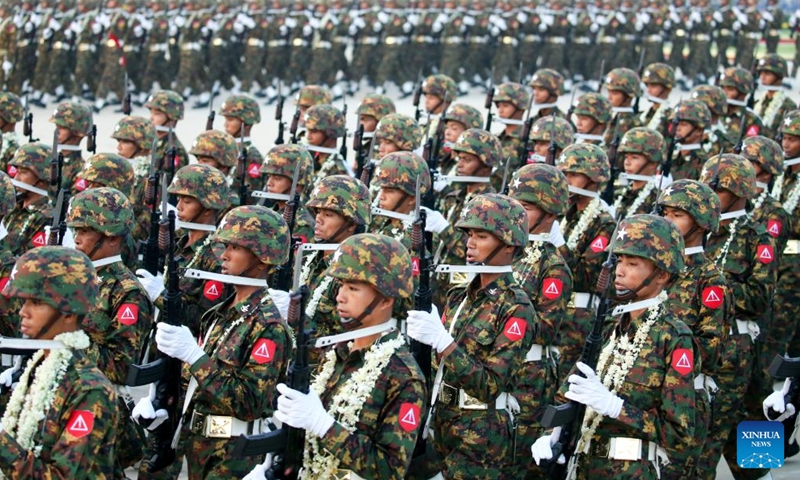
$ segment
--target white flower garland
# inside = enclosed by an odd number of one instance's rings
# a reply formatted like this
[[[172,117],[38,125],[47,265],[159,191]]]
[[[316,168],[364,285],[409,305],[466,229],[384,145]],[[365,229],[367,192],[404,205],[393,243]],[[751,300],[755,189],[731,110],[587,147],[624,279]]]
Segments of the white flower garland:
[[[785,177],[784,173],[780,174],[775,180],[773,184],[773,188],[771,194],[771,196],[780,201],[783,189],[783,185]]]
[[[736,218],[730,225],[730,232],[723,247],[714,262],[717,267],[724,268],[725,263],[730,245],[735,237],[738,230],[741,226],[739,221],[742,219],[749,219],[753,213],[759,211],[765,200],[769,194],[768,190],[763,190],[755,202],[750,212],[741,217]]]
[[[543,251],[542,247],[544,243],[543,241],[535,241],[529,242],[525,249],[525,256],[521,262],[524,266],[519,271],[515,270],[513,274],[516,281],[522,283],[526,278],[528,273],[532,267],[537,264],[541,258]],[[544,237],[550,234],[541,235]]]
[[[89,347],[90,341],[87,335],[81,330],[58,334],[54,339],[63,343],[65,348],[53,349],[37,369],[36,366],[44,356],[46,350],[40,350],[36,352],[28,363],[18,385],[14,390],[5,413],[0,421],[0,429],[4,430],[18,442],[22,448],[33,451],[36,456],[40,454],[42,445],[34,445],[33,439],[52,404],[59,384],[66,372],[73,354],[73,349],[85,349]],[[30,377],[35,369],[35,376],[29,391]]]
[[[364,356],[364,365],[349,378],[334,395],[327,410],[346,430],[353,433],[366,399],[371,395],[377,381],[395,353],[406,342],[401,335],[397,338],[383,343],[373,344]],[[320,480],[329,480],[337,470],[340,461],[336,454],[325,450],[321,447],[317,438],[312,435],[306,435],[302,478],[312,478]],[[334,370],[337,357],[335,349],[330,349],[326,354],[326,362],[310,388],[320,396],[325,390]]]
[[[203,243],[197,250],[188,264],[186,265],[185,270],[188,270],[193,267],[197,260],[201,257],[205,250],[211,242],[212,234],[209,233],[206,237],[205,241]],[[165,277],[166,279],[166,274]]]
[[[648,123],[647,128],[658,131],[660,132],[661,122],[666,112],[671,110],[669,104],[665,103],[659,104],[659,106],[654,115]]]
[[[634,201],[626,211],[628,217],[629,216],[635,214],[636,212],[650,194],[654,186],[654,181],[650,179],[641,190]],[[627,193],[628,187],[626,186],[623,194],[618,197],[614,205],[614,211],[619,214],[624,195]]]
[[[798,202],[800,199],[800,179],[798,179],[793,187],[790,191],[785,202],[782,204],[787,213],[792,214],[797,206]]]
[[[0,159],[4,158],[6,154],[12,143],[12,139],[19,146],[19,136],[14,132],[7,132],[2,134],[2,146],[0,149]]]
[[[595,197],[583,211],[577,223],[571,233],[566,243],[567,247],[571,250],[575,249],[578,242],[590,224],[602,213],[601,200],[599,197]],[[564,235],[568,221],[564,221],[560,224],[562,235]]]
[[[315,249],[309,256],[305,257],[304,263],[301,269],[300,280],[300,284],[307,284],[309,279],[310,274],[311,266],[314,260],[317,256],[320,251]]]
[[[778,91],[772,97],[769,105],[766,109],[764,113],[762,124],[770,128],[773,124],[776,117],[784,103],[786,98],[786,93],[783,91]],[[763,99],[766,103],[767,98],[765,95]]]
[[[150,158],[147,156],[139,156],[133,158],[129,160],[134,172],[137,177],[144,177],[149,176],[150,162]]]
[[[325,292],[332,281],[333,277],[326,275],[320,283],[315,289],[307,306],[305,312],[307,318],[312,318],[316,311],[318,305],[324,292]]]

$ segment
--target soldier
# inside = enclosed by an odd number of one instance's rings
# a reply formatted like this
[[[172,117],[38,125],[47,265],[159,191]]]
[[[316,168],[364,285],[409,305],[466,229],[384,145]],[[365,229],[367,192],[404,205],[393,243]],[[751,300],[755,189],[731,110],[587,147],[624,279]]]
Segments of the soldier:
[[[72,200],[66,225],[74,230],[75,248],[88,256],[97,270],[101,301],[98,308],[87,314],[82,324],[93,345],[88,351],[89,356],[114,385],[117,392],[118,425],[115,450],[116,475],[124,475],[123,470],[140,460],[142,456],[143,431],[131,421],[129,407],[134,403],[126,384],[129,366],[139,361],[140,355],[152,328],[153,308],[146,292],[131,271],[123,265],[121,255],[125,236],[129,234],[133,223],[133,211],[127,198],[118,190],[102,187],[81,192]]]
[[[226,176],[227,181],[232,183],[238,156],[238,152],[235,139],[226,133],[214,130],[205,131],[198,135],[188,153],[194,155],[198,163],[207,165],[213,167]],[[239,199],[237,191],[230,191],[231,201],[232,205],[240,205],[247,199]]]
[[[422,139],[422,133],[420,127],[414,119],[408,116],[396,113],[392,113],[383,117],[378,123],[374,136],[374,140],[378,142],[378,159],[390,153],[400,151],[414,151],[420,148]]]
[[[644,65],[650,65],[664,62],[665,25],[668,20],[666,9],[661,8],[663,5],[655,1],[650,1],[644,0],[641,4],[636,22],[642,39],[640,49],[644,51]]]
[[[775,138],[781,122],[788,112],[797,108],[796,103],[789,97],[782,84],[788,73],[788,68],[786,59],[772,52],[759,60],[757,69],[760,87],[767,91],[755,102],[754,111],[762,120],[763,128],[760,134],[770,138]]]
[[[720,0],[719,5],[714,13],[712,17],[716,23],[715,28],[715,41],[717,48],[717,63],[721,65],[724,69],[730,66],[730,59],[728,54],[728,50],[735,45],[735,36],[740,28],[740,24],[736,25],[737,21],[737,16],[734,12],[734,10],[730,5],[730,0]]]
[[[715,381],[716,373],[722,361],[722,352],[726,348],[733,304],[732,292],[728,288],[721,270],[705,255],[703,244],[707,234],[714,234],[719,228],[720,206],[718,197],[709,187],[695,180],[677,180],[659,195],[658,206],[661,215],[677,227],[684,239],[684,267],[668,290],[674,311],[692,331],[694,340],[696,369],[699,373],[695,377],[694,383],[696,394],[696,419],[695,432],[686,451],[668,449],[670,464],[664,467],[669,477],[685,475],[699,477],[699,472],[693,472],[706,440],[710,421],[719,413],[711,410],[716,406],[713,399],[719,387]]]
[[[379,94],[368,94],[362,101],[356,111],[359,124],[364,126],[364,133],[362,139],[362,151],[355,153],[362,155],[367,159],[372,159],[376,154],[378,150],[378,146],[373,139],[379,122],[386,116],[396,112],[395,104],[390,98]]]
[[[572,321],[572,328],[563,330],[560,342],[560,376],[562,384],[566,378],[566,374],[580,357],[584,341],[590,331],[595,308],[600,302],[594,293],[602,263],[605,259],[605,251],[614,230],[614,221],[608,211],[608,207],[599,197],[598,191],[609,179],[609,163],[605,152],[598,146],[586,144],[568,146],[557,159],[557,166],[565,175],[569,184],[570,197],[568,210],[559,227],[561,234],[566,240],[565,244],[559,246],[559,251],[567,262],[573,275],[573,293],[568,305],[568,314]]]
[[[190,478],[241,478],[257,464],[254,457],[239,459],[233,455],[233,438],[245,433],[260,433],[262,421],[271,415],[276,384],[283,380],[292,348],[290,331],[269,293],[265,281],[263,286],[252,286],[252,279],[265,279],[270,266],[283,264],[287,259],[290,242],[288,227],[279,215],[261,206],[240,206],[228,212],[211,240],[225,244],[225,250],[221,255],[222,273],[248,279],[248,285],[234,283],[235,293],[205,313],[200,323],[203,327],[200,337],[195,337],[187,326],[174,326],[161,322],[157,324],[156,343],[162,353],[186,363],[183,380],[187,382],[192,377],[197,386],[187,403],[186,420],[182,429],[182,454],[186,455]],[[145,396],[137,405],[133,417],[155,418],[156,414],[151,399]],[[231,432],[221,435],[213,425],[224,420],[231,425]]]
[[[767,54],[775,54],[780,40],[780,31],[783,27],[783,25],[787,19],[777,0],[768,0],[766,9],[760,12],[765,23],[763,28]]]
[[[621,221],[611,249],[618,258],[614,279],[614,292],[636,301],[618,306],[606,319],[613,331],[602,347],[596,370],[581,362],[577,363],[556,397],[557,402],[573,401],[588,406],[572,464],[580,480],[604,475],[616,478],[660,478],[660,464],[667,461],[666,448],[686,448],[695,432],[695,391],[692,378],[696,363],[691,331],[677,316],[667,298],[666,289],[683,268],[684,243],[679,230],[669,221],[653,215],[635,215]],[[560,430],[538,439],[531,449],[535,461],[553,458],[551,443],[559,438]]]
[[[424,107],[425,112],[431,116],[430,124],[425,125],[427,132],[427,136],[431,137],[435,135],[437,128],[440,115],[449,108],[452,103],[456,101],[458,93],[455,81],[451,77],[441,74],[428,76],[423,83],[422,88],[422,92],[425,97],[425,102]]]
[[[286,20],[286,25],[290,28],[289,39],[290,49],[289,58],[290,62],[287,70],[286,68],[287,82],[291,82],[291,92],[294,93],[303,86],[305,78],[300,73],[306,71],[307,67],[311,64],[312,52],[311,46],[314,34],[314,30],[311,24],[312,13],[308,11],[307,4],[304,0],[295,0],[289,9],[289,16]]]
[[[315,183],[328,176],[344,174],[353,175],[345,159],[337,148],[338,139],[344,136],[345,130],[345,120],[341,111],[330,105],[317,105],[308,109],[304,116],[304,123],[307,130],[308,149],[312,154],[314,161]]]
[[[706,130],[702,144],[703,148],[709,157],[731,150],[736,142],[735,138],[731,139],[725,125],[723,124],[722,119],[726,117],[728,109],[727,99],[724,92],[720,87],[711,85],[700,85],[693,88],[691,93],[692,99],[701,100],[708,107],[710,114],[710,126]]]
[[[171,83],[170,61],[172,56],[170,48],[170,40],[177,31],[177,26],[172,23],[172,19],[166,11],[166,2],[161,0],[151,2],[151,8],[153,15],[151,28],[148,30],[145,45],[146,51],[144,61],[143,75],[139,87],[140,98],[136,101],[143,103],[151,92],[161,89],[169,88]]]
[[[724,92],[727,98],[728,112],[723,121],[730,138],[737,139],[760,135],[763,127],[761,119],[753,112],[747,108],[747,98],[754,93],[753,75],[747,70],[739,67],[729,67],[722,75],[719,82],[719,86]],[[744,130],[741,132],[742,124],[741,119],[745,115]]]
[[[597,93],[590,92],[585,94],[580,97],[573,103],[572,110],[576,118],[575,125],[576,132],[575,137],[576,143],[587,143],[597,145],[605,148],[605,134],[608,124],[611,119],[611,105],[607,98]]]
[[[771,388],[771,380],[760,368],[757,338],[761,332],[767,334],[777,269],[774,241],[762,224],[754,221],[747,212],[760,209],[760,205],[746,205],[757,196],[754,167],[739,155],[723,154],[707,160],[699,181],[710,185],[720,199],[722,217],[720,230],[707,238],[706,246],[709,256],[725,275],[727,283],[734,295],[734,319],[728,347],[723,355],[724,360],[716,379],[721,387],[715,399],[719,407],[711,425],[706,446],[698,462],[698,469],[704,478],[712,478],[721,455],[725,456],[733,472],[741,472],[735,460],[736,437],[734,426],[744,419],[759,418],[761,413],[760,399],[766,396],[765,388]],[[752,478],[758,478],[767,472],[763,472]]]
[[[554,144],[555,150],[549,162],[552,166],[564,149],[573,143],[574,139],[574,135],[572,127],[566,119],[557,116],[541,117],[532,125],[530,133],[530,141],[534,142],[532,151],[527,159],[527,163],[547,163],[550,153],[551,140]]]
[[[736,53],[735,64],[743,66],[746,68],[753,64],[755,57],[755,51],[761,39],[764,20],[761,13],[758,8],[758,0],[739,0],[739,8],[733,8],[739,24],[739,31],[736,37]],[[736,21],[733,28],[736,29]]]
[[[325,86],[311,85],[306,85],[299,91],[296,102],[296,105],[300,112],[300,122],[299,127],[303,127],[305,121],[306,113],[311,107],[319,105],[330,105],[332,102],[332,94]],[[297,133],[300,139],[305,135],[305,131]]]
[[[52,155],[51,148],[43,143],[36,142],[26,144],[18,148],[10,164],[17,171],[14,180],[14,185],[19,195],[14,209],[6,214],[2,222],[8,232],[7,236],[0,241],[0,250],[8,251],[17,256],[32,248],[44,246],[46,242],[45,226],[51,219],[51,207],[47,189],[50,185],[50,171],[49,164]]]
[[[441,63],[439,67],[439,71],[456,81],[460,93],[464,94],[470,85],[463,80],[465,73],[463,64],[466,53],[467,47],[465,43],[466,32],[468,27],[465,23],[465,16],[464,12],[457,8],[457,2],[454,0],[444,0],[444,6],[443,13],[446,17],[441,35],[441,42],[443,42]],[[519,51],[527,51],[525,46]]]
[[[438,157],[438,171],[445,175],[455,174],[454,171],[457,161],[456,157],[453,153],[452,149],[459,137],[465,130],[482,128],[484,124],[482,115],[480,111],[474,107],[464,104],[453,104],[440,121],[445,121],[444,136],[444,141]],[[434,182],[434,188],[438,192],[442,191],[445,185],[437,185],[438,182]]]
[[[496,87],[493,98],[497,112],[496,121],[504,126],[503,130],[497,137],[500,141],[502,148],[502,156],[507,172],[514,172],[527,161],[527,145],[523,145],[522,138],[522,127],[524,123],[523,117],[529,105],[530,95],[526,87],[518,83],[505,83]],[[496,190],[501,191],[506,186],[502,185],[504,173],[504,169],[499,168],[493,172],[492,183]]]
[[[251,137],[251,131],[254,125],[261,122],[260,107],[255,99],[247,95],[237,94],[228,97],[222,104],[219,113],[225,117],[224,132],[238,140],[240,150],[246,152],[245,164],[238,163],[237,168],[245,167],[251,184],[263,185],[267,178],[260,175],[260,169],[264,160],[263,155],[253,143]],[[241,180],[241,172],[237,171],[231,188],[235,191],[239,191]],[[241,199],[242,204],[248,204],[252,203],[249,198]],[[244,134],[242,138],[242,129]]]
[[[295,193],[300,199],[300,203],[295,205],[296,213],[294,228],[291,233],[293,237],[301,239],[304,244],[314,237],[314,219],[304,206],[307,201],[313,187],[313,159],[306,149],[298,145],[277,145],[268,152],[265,162],[261,167],[261,172],[267,179],[265,190],[269,193],[289,196],[291,192],[295,169],[299,169],[298,180]],[[273,209],[281,214],[286,207],[287,200],[276,200]],[[295,201],[291,197],[289,201]]]
[[[551,69],[540,69],[534,73],[529,85],[533,90],[533,102],[531,108],[538,112],[532,117],[537,120],[552,115],[564,118],[566,117],[565,113],[560,110],[557,105],[558,98],[564,93],[564,77],[558,72]]]
[[[526,244],[527,217],[523,208],[517,201],[498,194],[480,194],[471,199],[465,206],[456,226],[468,235],[467,249],[460,262],[494,268],[501,273],[478,273],[473,280],[448,291],[446,307],[441,318],[435,308],[432,312],[410,311],[406,329],[410,337],[435,349],[437,353],[440,382],[434,388],[432,399],[432,444],[442,461],[442,476],[448,478],[518,478],[521,463],[515,459],[513,417],[521,411],[528,415],[530,406],[519,403],[513,395],[524,389],[522,377],[525,373],[524,357],[531,348],[539,324],[528,297],[514,278],[511,266]]]
[[[19,318],[18,313],[21,303],[2,297],[0,301],[0,335],[7,337],[16,337],[19,329]],[[9,176],[0,171],[0,219],[15,209],[16,202],[16,190]],[[7,250],[0,250],[0,279],[9,278],[17,258]],[[9,354],[0,356],[1,367],[3,370],[13,365],[13,359]],[[0,411],[4,411],[7,399],[5,395],[0,395]],[[5,237],[7,233],[4,224],[0,221],[0,237]],[[0,382],[0,386],[4,383]]]
[[[579,83],[583,83],[591,80],[596,71],[598,59],[591,52],[592,48],[589,46],[594,44],[599,25],[595,23],[591,14],[587,10],[587,0],[577,0],[567,17],[571,25],[570,34],[570,43],[573,47],[567,58],[567,69],[576,87]]]
[[[133,168],[127,159],[117,154],[111,153],[99,153],[88,158],[83,168],[78,174],[75,188],[80,192],[94,188],[109,187],[119,191],[127,198],[132,198],[135,182],[135,176]]]
[[[83,166],[83,160],[80,145],[84,137],[88,135],[92,126],[92,114],[88,107],[78,103],[68,101],[59,104],[49,120],[56,125],[57,137],[57,149],[63,154],[62,183],[65,187],[72,189],[73,194],[76,190],[75,185],[78,173]]]
[[[662,160],[662,153],[664,149],[664,141],[662,136],[656,131],[641,127],[630,129],[621,140],[618,151],[623,157],[623,164],[625,172],[624,186],[617,193],[613,208],[615,218],[623,219],[632,215],[652,212],[654,206],[665,180],[657,174]]]
[[[22,319],[20,333],[34,339],[60,341],[64,347],[37,351],[28,363],[3,415],[0,436],[0,469],[7,478],[53,477],[78,478],[83,476],[94,478],[114,478],[114,450],[119,414],[116,393],[111,383],[90,359],[85,350],[91,345],[89,337],[80,329],[84,316],[94,311],[99,294],[95,271],[89,259],[83,254],[72,249],[48,246],[27,253],[18,260],[14,275],[2,291],[5,296],[25,300],[20,312]],[[36,456],[35,451],[45,452]]]
[[[701,167],[709,156],[703,147],[704,133],[709,126],[711,116],[708,108],[701,100],[683,100],[675,108],[670,116],[670,121],[679,120],[674,134],[679,141],[673,154],[671,174],[674,179],[698,179]]]
[[[463,91],[468,84],[474,87],[485,85],[490,72],[488,67],[491,63],[494,45],[496,41],[492,36],[490,24],[488,6],[485,2],[477,2],[461,1],[468,10],[463,18],[464,24],[468,27],[466,31],[467,35],[465,39],[469,45],[466,49],[465,56],[462,60],[465,70],[465,82],[459,87]]]
[[[668,136],[669,118],[670,112],[672,108],[668,98],[675,84],[675,73],[671,66],[661,63],[655,63],[647,66],[642,75],[642,81],[646,88],[646,99],[651,103],[651,107],[641,115],[641,119],[643,126],[656,131],[664,137]]]
[[[608,129],[605,134],[605,143],[609,145],[618,138],[622,137],[630,129],[642,126],[642,122],[639,118],[639,113],[632,105],[635,98],[641,96],[640,78],[633,70],[622,68],[616,68],[606,76],[604,85],[607,89],[607,93],[612,115]]]
[[[397,479],[405,478],[417,438],[421,431],[426,405],[425,379],[401,335],[390,330],[395,320],[391,315],[396,301],[410,298],[413,293],[411,258],[407,250],[398,242],[382,235],[362,234],[347,239],[339,247],[326,273],[342,284],[336,299],[342,326],[353,335],[352,346],[341,342],[328,351],[308,394],[291,389],[284,384],[277,385],[280,395],[275,417],[287,425],[306,430],[304,469],[312,475],[321,477],[349,477]],[[361,329],[386,326],[382,334],[359,334]],[[264,468],[257,467],[249,478],[263,478]]]
[[[689,55],[685,62],[687,69],[683,73],[689,84],[697,85],[705,83],[719,72],[713,71],[715,63],[711,56],[711,47],[712,35],[715,29],[712,9],[708,8],[708,0],[693,0],[686,27],[689,33],[688,38]]]
[[[541,62],[537,62],[536,66],[557,71],[561,71],[565,70],[565,57],[564,53],[567,37],[569,34],[571,25],[567,17],[567,13],[564,8],[566,4],[559,1],[549,2],[550,11],[541,15],[542,25],[547,27],[544,31],[542,47],[537,54],[541,57]]]
[[[207,25],[210,18],[209,10],[202,10],[199,2],[181,4],[181,9],[187,10],[186,17],[180,17],[183,25],[178,25],[180,29],[180,39],[176,46],[180,49],[176,53],[179,58],[178,68],[175,78],[174,88],[186,100],[194,93],[202,92],[210,96],[206,90],[208,86],[208,74],[205,63],[206,49],[212,32]],[[178,21],[176,17],[176,26]]]
[[[539,425],[546,406],[551,404],[558,385],[558,334],[564,319],[568,319],[567,304],[572,294],[572,274],[557,247],[564,242],[557,227],[554,234],[550,232],[557,219],[566,213],[568,206],[568,184],[564,175],[555,166],[540,164],[524,166],[513,175],[508,195],[521,203],[528,217],[528,241],[522,260],[515,266],[514,277],[530,298],[539,319],[539,328],[534,337],[534,344],[527,354],[520,391],[515,395],[520,403],[530,408],[518,417],[518,427],[517,452],[527,473],[527,477],[541,477],[542,473],[527,459],[531,444],[544,432]]]
[[[9,163],[13,157],[20,143],[20,139],[16,131],[16,123],[23,120],[24,112],[21,101],[17,95],[7,92],[0,92],[0,125],[0,133],[3,137],[0,141],[0,171],[12,174],[9,170]]]
[[[109,12],[98,19],[105,28],[105,40],[100,44],[99,65],[100,63],[99,79],[95,93],[95,103],[92,109],[96,112],[101,111],[106,105],[119,103],[125,95],[124,75],[126,62],[124,48],[129,26],[128,21],[129,12],[119,8],[115,0],[112,4],[105,5]]]
[[[157,150],[157,158],[161,159],[158,166],[159,173],[166,171],[171,173],[181,168],[189,163],[188,155],[183,145],[175,134],[174,130],[184,114],[184,105],[183,100],[179,94],[170,90],[162,90],[151,94],[144,106],[150,110],[150,119],[155,128],[158,139]],[[174,147],[174,156],[170,160],[169,155]],[[173,132],[170,134],[170,127]]]
[[[268,2],[247,1],[244,6],[241,19],[247,23],[246,27],[241,33],[243,44],[243,58],[248,59],[240,66],[239,79],[241,83],[240,90],[244,92],[251,92],[254,82],[258,83],[256,95],[260,98],[276,96],[276,92],[270,81],[265,81],[263,71],[265,65],[269,58],[271,49],[267,49],[267,34],[271,27],[271,19],[266,9]],[[275,79],[282,78],[279,74],[270,70],[271,76]],[[237,22],[240,27],[245,26],[243,22]],[[274,25],[275,31],[278,31],[279,25]]]
[[[521,2],[517,0],[503,0],[498,2],[498,9],[490,16],[491,32],[498,39],[491,64],[496,70],[496,76],[504,82],[521,79],[517,78],[519,66],[518,52],[521,24],[521,18],[527,19],[520,10]]]
[[[669,57],[669,62],[676,70],[679,68],[683,72],[687,71],[684,53],[684,49],[686,45],[687,32],[686,28],[688,21],[689,12],[685,4],[684,0],[676,0],[673,4],[669,5],[669,25],[665,24],[665,29],[670,32],[671,46]],[[685,81],[683,85],[685,88]]]

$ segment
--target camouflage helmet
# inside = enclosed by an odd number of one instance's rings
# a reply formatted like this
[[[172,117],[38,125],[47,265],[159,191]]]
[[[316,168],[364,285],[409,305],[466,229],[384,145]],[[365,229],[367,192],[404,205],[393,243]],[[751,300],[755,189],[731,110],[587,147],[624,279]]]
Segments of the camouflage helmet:
[[[422,92],[427,95],[432,95],[443,99],[446,97],[451,102],[457,98],[457,91],[456,82],[449,76],[443,74],[429,75],[423,82]]]
[[[411,197],[415,196],[417,178],[420,178],[420,194],[425,195],[431,187],[431,180],[427,165],[424,159],[416,153],[410,152],[393,152],[383,157],[374,174],[374,182],[377,187],[397,188]]]
[[[268,152],[264,161],[260,169],[261,173],[268,175],[279,175],[293,179],[296,165],[300,168],[297,187],[298,192],[304,192],[314,184],[314,177],[313,158],[307,149],[300,145],[288,144],[277,145]]]
[[[168,193],[176,195],[182,195],[195,198],[205,209],[224,210],[230,206],[230,190],[225,176],[217,169],[211,166],[203,164],[191,164],[183,167],[178,170],[168,188]]]
[[[674,182],[660,193],[657,204],[662,207],[669,207],[682,210],[691,216],[699,227],[709,232],[716,233],[719,226],[721,211],[720,200],[713,190],[705,184],[695,180],[683,179]]]
[[[607,124],[611,118],[611,105],[608,99],[604,96],[598,93],[590,92],[583,95],[576,100],[573,105],[573,114],[578,115],[587,116],[593,118],[597,122],[601,124]]]
[[[555,70],[547,68],[536,70],[529,84],[531,88],[539,87],[548,90],[553,96],[559,96],[563,94],[564,77],[560,73]]]
[[[227,117],[233,117],[238,118],[246,125],[251,126],[260,122],[261,118],[260,107],[254,98],[244,94],[235,94],[228,97],[222,104],[220,108],[220,114]]]
[[[18,258],[9,281],[2,292],[8,298],[14,297],[24,299],[39,299],[59,312],[67,314],[84,315],[96,310],[99,296],[99,281],[94,267],[90,259],[83,253],[75,249],[59,246],[43,246],[28,251]]]
[[[618,150],[621,153],[635,153],[642,154],[646,157],[648,161],[660,163],[662,159],[662,152],[664,148],[664,140],[662,135],[658,131],[643,127],[631,128],[626,132],[621,141]]]
[[[475,155],[485,165],[492,168],[500,165],[502,161],[502,147],[497,137],[485,130],[477,129],[468,129],[461,133],[452,149],[455,152],[464,152]]]
[[[644,258],[653,262],[656,267],[670,274],[678,274],[684,267],[684,240],[678,228],[671,222],[662,217],[649,214],[631,215],[620,222],[615,239],[613,239],[613,253],[619,255],[629,255]]]
[[[111,153],[98,153],[87,159],[82,170],[78,175],[79,179],[99,184],[105,187],[115,188],[121,192],[128,198],[132,196],[135,183],[135,176],[133,168],[128,160],[117,154]]]
[[[739,93],[747,95],[752,91],[753,83],[753,77],[749,70],[739,67],[729,67],[724,71],[720,77],[719,84],[720,87],[734,87]]]
[[[171,90],[162,90],[151,94],[144,106],[145,108],[157,110],[162,112],[167,116],[169,120],[176,121],[183,119],[184,113],[184,104],[183,99],[180,94]]]
[[[331,263],[326,273],[331,277],[346,281],[362,282],[370,285],[382,295],[388,298],[409,298],[414,292],[413,280],[412,261],[410,253],[399,241],[385,235],[366,233],[351,236],[344,240],[333,255]]]
[[[609,162],[606,153],[601,147],[591,144],[575,144],[567,147],[557,159],[556,165],[563,173],[578,173],[586,175],[590,180],[600,185],[608,181],[610,177],[610,171]]]
[[[324,105],[316,105],[309,108],[305,113],[305,126],[307,130],[317,130],[321,131],[329,138],[337,138],[342,136],[345,131],[345,118],[341,111],[335,107],[326,104]]]
[[[23,120],[24,114],[24,109],[21,100],[16,94],[9,92],[0,92],[0,118],[9,123],[15,123]]]
[[[784,154],[781,146],[776,141],[760,135],[745,138],[742,143],[741,155],[752,162],[758,163],[763,170],[767,171],[770,175],[775,176],[781,175],[784,169],[783,164]]]
[[[487,231],[495,236],[503,243],[508,246],[521,247],[527,244],[528,238],[528,220],[526,212],[519,202],[505,195],[494,193],[477,195],[465,205],[456,224],[456,228],[467,229],[475,229]]]
[[[515,200],[528,202],[537,205],[546,212],[560,217],[566,214],[569,203],[568,183],[564,174],[556,167],[542,163],[536,163],[523,166],[513,174],[509,186],[509,196]]]
[[[326,105],[331,103],[333,97],[330,91],[326,87],[317,85],[306,85],[299,91],[296,103],[302,107],[310,107],[318,105]]]
[[[116,124],[114,131],[111,137],[117,140],[122,140],[129,141],[135,144],[136,148],[139,150],[147,151],[151,149],[156,136],[155,126],[148,119],[138,116],[126,116]]]
[[[658,84],[663,85],[668,88],[673,88],[675,84],[675,73],[672,67],[663,63],[653,63],[646,67],[642,75],[642,82],[645,84]]]
[[[71,201],[66,225],[71,228],[90,228],[106,236],[120,236],[129,233],[133,227],[134,217],[132,206],[127,197],[118,190],[106,187],[86,190],[77,194]]]
[[[396,112],[396,108],[394,102],[387,96],[373,93],[368,95],[363,99],[356,112],[359,115],[365,115],[374,117],[378,122],[385,116]]]
[[[571,125],[566,119],[555,116],[549,116],[540,118],[531,126],[530,139],[534,141],[551,141],[551,131],[557,148],[562,150],[574,142],[574,133]]]
[[[780,129],[780,133],[785,134],[791,135],[800,136],[800,110],[792,110],[786,114],[781,124]]]
[[[772,72],[780,78],[785,78],[788,74],[788,68],[787,61],[782,56],[775,53],[768,53],[758,61],[757,70],[759,73],[765,71]]]
[[[641,95],[641,89],[639,75],[634,71],[627,68],[615,68],[608,73],[604,82],[604,86],[610,91],[620,91],[631,97],[637,97]]]
[[[481,112],[474,107],[464,104],[453,104],[447,109],[441,121],[453,121],[461,123],[465,129],[476,128],[481,128],[483,125],[483,120]]]
[[[235,139],[229,134],[215,130],[209,130],[203,132],[197,136],[189,152],[191,155],[208,157],[214,159],[221,167],[232,167],[236,166],[238,159],[238,147]]]
[[[269,265],[280,265],[286,262],[289,256],[290,240],[290,233],[287,225],[281,215],[266,207],[254,205],[236,207],[229,211],[222,220],[211,240],[248,249],[258,258],[260,262]]]
[[[385,140],[393,142],[401,151],[411,151],[418,148],[422,139],[422,133],[420,127],[414,119],[404,114],[393,113],[385,116],[379,122],[376,128],[374,137],[376,141]]]
[[[753,198],[757,195],[755,170],[751,163],[742,156],[734,154],[721,154],[713,157],[706,161],[701,172],[700,181],[711,186],[713,182],[717,182],[714,188],[724,188],[740,198],[749,199]]]
[[[92,112],[90,108],[77,102],[66,101],[59,104],[51,116],[49,121],[60,127],[68,129],[76,136],[84,136],[89,130],[91,126],[92,116]]]
[[[36,142],[32,143],[28,143],[19,147],[16,151],[9,165],[18,168],[27,168],[34,172],[39,180],[50,181],[50,163],[52,155],[51,147],[41,142]]]
[[[522,84],[511,82],[506,82],[497,86],[493,98],[493,102],[507,102],[513,105],[518,110],[526,110],[530,99],[530,92]]]
[[[0,172],[0,218],[6,215],[16,207],[16,191],[11,179],[7,174]]]
[[[317,208],[335,211],[347,219],[352,221],[357,225],[368,225],[370,220],[370,193],[366,186],[358,180],[346,175],[334,175],[323,178],[317,185],[311,193],[309,200],[305,206],[314,213]]]
[[[701,129],[706,129],[710,127],[711,119],[711,113],[707,105],[702,100],[689,99],[680,101],[674,108],[670,115],[670,120],[677,117],[679,121],[686,121]]]
[[[720,87],[713,85],[699,85],[694,87],[691,94],[691,98],[702,101],[707,107],[712,115],[719,117],[727,115],[728,106],[726,96],[724,92]]]

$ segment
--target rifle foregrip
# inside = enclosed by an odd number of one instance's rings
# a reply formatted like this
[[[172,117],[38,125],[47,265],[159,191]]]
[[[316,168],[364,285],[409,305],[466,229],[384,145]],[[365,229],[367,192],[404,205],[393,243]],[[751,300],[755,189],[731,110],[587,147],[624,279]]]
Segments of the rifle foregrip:
[[[603,266],[603,267],[597,281],[596,288],[596,293],[602,295],[608,288],[610,284],[610,280],[611,268]]]
[[[148,205],[154,205],[156,201],[157,177],[152,177],[152,176],[147,179],[146,183],[145,196],[145,203]]]
[[[168,222],[163,221],[159,223],[158,242],[158,246],[159,250],[164,251],[168,251],[170,244],[170,237],[169,226]]]

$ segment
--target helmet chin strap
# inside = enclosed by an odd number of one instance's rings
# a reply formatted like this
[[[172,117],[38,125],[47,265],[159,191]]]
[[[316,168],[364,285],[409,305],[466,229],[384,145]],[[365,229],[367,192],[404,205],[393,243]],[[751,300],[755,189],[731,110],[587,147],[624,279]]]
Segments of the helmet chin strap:
[[[247,273],[254,267],[261,263],[261,262],[257,260],[253,262],[252,262],[246,267],[237,275],[235,276],[243,277]]]
[[[484,266],[488,263],[487,262],[491,261],[502,248],[506,246],[505,244],[501,243],[481,262],[477,262],[471,263],[474,265]]]
[[[335,241],[337,237],[347,229],[352,223],[351,221],[347,221],[332,235],[327,238],[320,239],[320,243],[340,243]]]
[[[381,295],[377,295],[357,318],[340,318],[340,322],[345,329],[349,331],[359,327],[364,319],[371,314],[380,302],[384,297]]]
[[[639,291],[651,284],[653,279],[660,273],[660,269],[655,267],[652,273],[648,275],[636,289],[632,290],[628,289],[620,290],[615,290],[614,301],[627,301],[632,300],[636,298]]]
[[[100,239],[96,242],[95,243],[93,247],[87,255],[91,260],[93,258],[92,257],[102,246],[106,238],[106,236],[105,235],[101,235]]]
[[[402,195],[395,204],[391,210],[391,211],[396,212],[397,210],[403,202],[407,199],[409,195],[407,193],[403,192],[402,191]]]
[[[49,330],[63,315],[59,312],[47,321],[47,322],[32,339],[39,339],[42,335],[46,334]]]

